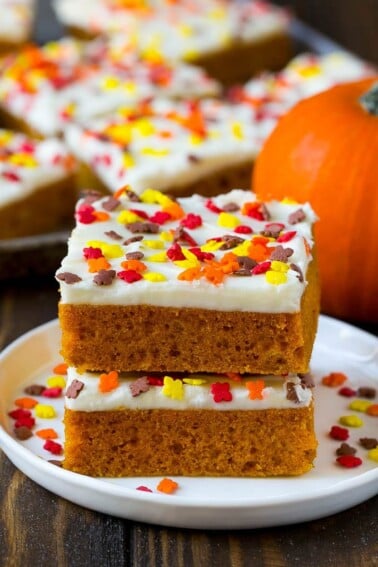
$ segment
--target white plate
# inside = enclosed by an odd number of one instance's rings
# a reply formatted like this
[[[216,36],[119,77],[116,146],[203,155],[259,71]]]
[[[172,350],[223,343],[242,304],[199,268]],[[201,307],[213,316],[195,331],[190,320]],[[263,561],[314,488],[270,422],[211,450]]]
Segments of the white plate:
[[[349,508],[375,495],[378,490],[378,464],[367,457],[367,451],[358,444],[359,437],[377,437],[377,418],[347,410],[350,399],[338,395],[337,390],[320,385],[316,386],[316,425],[319,448],[314,470],[301,477],[258,479],[204,478],[176,478],[179,488],[175,494],[167,495],[155,491],[160,478],[95,479],[64,470],[47,462],[54,457],[43,449],[41,440],[34,436],[28,441],[18,441],[12,434],[12,421],[7,414],[25,385],[37,382],[45,383],[55,364],[61,361],[59,354],[60,333],[57,321],[52,321],[24,335],[7,348],[0,356],[0,446],[12,462],[31,479],[58,495],[87,508],[132,520],[186,528],[220,529],[255,528],[312,520]],[[317,383],[330,371],[342,371],[348,375],[350,387],[378,386],[378,341],[375,337],[344,323],[322,316],[312,359],[312,369]],[[349,443],[358,449],[357,453],[364,461],[360,467],[349,469],[340,467],[335,461],[335,451],[341,442],[330,439],[327,432],[337,423],[340,415],[359,414],[365,424],[360,428],[350,428]],[[55,405],[58,412],[57,420],[40,420],[38,426],[57,428],[62,433],[61,423],[63,400],[45,400]],[[153,489],[152,494],[135,489],[141,484]]]

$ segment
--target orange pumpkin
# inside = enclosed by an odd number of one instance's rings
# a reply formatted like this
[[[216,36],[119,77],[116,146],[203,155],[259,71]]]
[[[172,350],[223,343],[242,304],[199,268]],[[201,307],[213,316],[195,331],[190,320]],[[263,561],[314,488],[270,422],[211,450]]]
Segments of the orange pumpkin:
[[[320,219],[315,227],[322,292],[322,312],[346,319],[378,322],[378,76],[341,85],[302,101],[290,110],[280,121],[266,142],[256,162],[253,175],[252,188],[262,200],[290,197],[300,202],[309,201]]]

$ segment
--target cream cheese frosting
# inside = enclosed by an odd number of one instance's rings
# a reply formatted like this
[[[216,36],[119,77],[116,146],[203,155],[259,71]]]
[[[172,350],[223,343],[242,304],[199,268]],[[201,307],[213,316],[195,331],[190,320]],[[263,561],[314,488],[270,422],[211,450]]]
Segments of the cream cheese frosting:
[[[78,373],[76,369],[69,367],[67,373],[67,386],[64,406],[69,410],[91,412],[129,409],[136,410],[164,409],[171,410],[211,409],[220,411],[282,409],[308,407],[312,400],[312,392],[297,375],[279,376],[263,376],[253,375],[232,380],[225,375],[192,374],[178,378],[167,375],[147,377],[140,374],[120,375],[115,388],[107,392],[101,392],[100,374],[90,373]],[[217,402],[216,389],[226,389],[225,399]]]
[[[31,30],[34,14],[35,4],[35,0],[0,0],[0,42],[5,41],[11,43],[18,43],[26,41],[29,37]]]
[[[41,47],[29,46],[20,52],[10,55],[1,63],[0,90],[0,103],[7,112],[27,123],[29,127],[45,136],[55,135],[63,130],[66,124],[74,120],[78,121],[113,111],[122,105],[134,105],[140,100],[163,95],[172,98],[215,96],[221,92],[219,84],[198,67],[182,63],[174,66],[164,61],[154,62],[139,57],[135,54],[130,54],[120,62],[113,62],[106,57],[96,42],[86,46],[81,42],[64,38],[58,41],[49,43]]]
[[[305,288],[307,268],[312,258],[312,225],[316,218],[309,204],[279,202],[259,203],[252,192],[235,190],[210,200],[198,195],[173,201],[166,195],[150,188],[139,196],[129,192],[116,198],[90,195],[78,203],[76,210],[77,223],[68,242],[68,253],[56,275],[60,283],[61,303],[66,304],[116,305],[151,305],[165,307],[183,307],[230,311],[274,313],[300,312],[301,298]]]
[[[7,130],[0,129],[0,208],[15,202],[20,201],[34,192],[71,174],[75,166],[74,160],[61,140],[53,139],[39,141],[31,139],[24,135]]]

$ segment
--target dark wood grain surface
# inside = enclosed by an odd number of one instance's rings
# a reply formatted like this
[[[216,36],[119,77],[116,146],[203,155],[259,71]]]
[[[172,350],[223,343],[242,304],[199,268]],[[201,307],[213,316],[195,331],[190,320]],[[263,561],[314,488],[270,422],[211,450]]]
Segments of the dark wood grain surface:
[[[377,497],[339,514],[307,523],[266,529],[220,532],[172,529],[126,521],[86,510],[56,496],[35,484],[15,468],[0,451],[0,567],[32,567],[36,566],[83,567],[89,566],[112,567],[130,566],[147,567],[161,566],[168,567],[212,566],[229,567],[374,567],[378,566]],[[371,61],[378,62],[378,0],[293,0],[296,11],[311,24]],[[8,281],[0,284],[0,350],[19,336],[38,325],[56,317],[58,297],[57,287],[51,275],[41,280],[25,277],[18,281]],[[48,0],[41,0],[40,8],[48,18]],[[51,39],[46,32],[45,39]]]

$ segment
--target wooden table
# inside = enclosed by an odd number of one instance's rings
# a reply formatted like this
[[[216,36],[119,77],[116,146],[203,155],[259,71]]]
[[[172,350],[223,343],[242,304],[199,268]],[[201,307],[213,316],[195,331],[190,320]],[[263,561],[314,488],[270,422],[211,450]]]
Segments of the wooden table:
[[[329,567],[378,567],[377,522],[378,497],[374,498],[347,511],[322,519],[302,524],[264,529],[227,532],[201,531],[167,528],[122,520],[83,509],[50,493],[33,482],[16,469],[0,451],[0,567],[35,567],[39,566],[78,567],[158,566],[255,567]],[[366,57],[377,62],[377,0],[346,0],[298,2],[294,2],[301,16],[336,37]],[[0,350],[23,333],[38,325],[56,317],[58,297],[57,287],[52,277],[36,280],[26,277],[17,282],[8,282],[0,285]],[[40,1],[40,14],[49,17],[48,4]],[[52,39],[47,32],[43,39]]]

